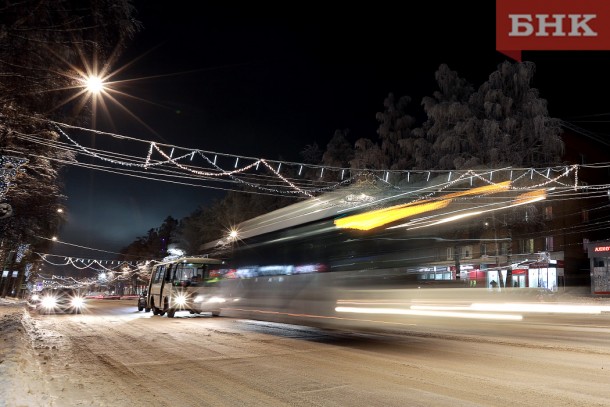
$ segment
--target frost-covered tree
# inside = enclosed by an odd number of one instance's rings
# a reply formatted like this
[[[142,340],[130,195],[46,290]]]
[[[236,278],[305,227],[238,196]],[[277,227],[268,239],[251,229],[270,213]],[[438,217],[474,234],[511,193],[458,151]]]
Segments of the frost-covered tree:
[[[62,166],[73,159],[73,154],[57,145],[58,135],[49,120],[83,124],[89,116],[81,104],[66,103],[82,85],[76,71],[87,72],[86,65],[110,65],[140,25],[132,18],[133,10],[129,0],[100,0],[92,1],[58,0],[43,1],[25,0],[17,2],[3,1],[0,7],[0,107],[0,154],[20,157],[28,160],[23,172],[13,183],[13,187],[5,197],[13,209],[13,216],[0,220],[0,264],[4,265],[9,253],[24,245],[43,252],[48,240],[41,240],[36,236],[52,236],[61,223],[56,211],[63,198],[61,194],[60,173]],[[27,255],[19,269],[21,279],[24,265],[28,260]]]
[[[323,152],[319,147],[317,143],[313,142],[315,143],[308,145],[300,152],[300,156],[302,157],[303,163],[310,164],[319,164],[322,158]]]
[[[362,169],[379,170],[387,168],[388,160],[387,158],[383,153],[379,145],[367,138],[360,138],[355,142],[354,157],[350,162],[351,168],[362,170]]]
[[[438,87],[432,96],[423,98],[422,102],[427,118],[422,127],[414,130],[414,138],[409,142],[411,146],[408,150],[415,158],[417,168],[446,170],[474,168],[480,166],[493,167],[510,166],[546,166],[560,163],[563,150],[559,120],[549,117],[546,100],[540,98],[538,90],[532,87],[535,65],[529,62],[519,63],[503,62],[476,91],[466,80],[460,77],[445,64],[441,65],[435,75]]]
[[[411,157],[406,149],[405,141],[411,138],[411,131],[416,119],[407,113],[408,106],[411,101],[410,97],[406,96],[400,97],[397,101],[393,93],[390,93],[384,101],[384,111],[376,113],[376,118],[379,123],[377,131],[380,142],[380,147],[382,154],[387,157],[387,168],[395,170],[401,170],[408,169],[412,166]]]
[[[376,118],[379,123],[377,131],[378,142],[367,138],[361,138],[356,141],[354,148],[354,157],[350,162],[351,168],[362,169],[374,169],[378,170],[389,169],[409,169],[412,165],[412,161],[408,151],[408,141],[411,136],[412,127],[415,122],[414,118],[407,113],[407,108],[411,100],[409,96],[402,96],[397,100],[393,93],[389,93],[384,102],[384,111],[376,113]]]
[[[457,72],[451,70],[446,64],[442,64],[434,75],[439,89],[431,96],[423,98],[422,102],[427,118],[420,129],[414,130],[414,136],[409,142],[408,152],[413,155],[415,162],[415,167],[421,169],[452,169],[478,165],[478,158],[475,151],[477,142],[473,129],[475,120],[474,115],[468,104],[468,100],[473,91],[473,87],[464,79],[459,77]]]
[[[471,96],[469,103],[477,118],[475,133],[479,141],[477,154],[482,158],[483,164],[500,166],[505,165],[532,167],[550,166],[561,163],[564,150],[564,145],[561,136],[560,120],[549,116],[546,100],[540,97],[538,89],[531,88],[536,67],[532,62],[514,63],[504,62],[490,75],[488,80]]]
[[[350,162],[354,157],[354,150],[347,138],[349,134],[349,129],[345,129],[343,130],[337,129],[328,143],[325,150],[322,155],[321,164],[325,166],[337,168],[350,168]],[[324,175],[325,179],[335,181],[341,181],[342,173],[327,171]]]
[[[354,153],[353,148],[347,138],[349,134],[349,129],[339,130],[338,128],[327,145],[322,157],[322,164],[332,167],[339,167],[344,168],[349,166],[349,162],[354,158]]]

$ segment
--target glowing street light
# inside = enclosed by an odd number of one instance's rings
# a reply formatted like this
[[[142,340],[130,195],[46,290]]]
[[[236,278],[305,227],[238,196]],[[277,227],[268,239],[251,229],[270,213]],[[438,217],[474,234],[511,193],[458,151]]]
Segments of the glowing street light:
[[[93,94],[97,94],[101,93],[104,89],[104,83],[102,78],[95,76],[89,76],[84,81],[87,91]]]

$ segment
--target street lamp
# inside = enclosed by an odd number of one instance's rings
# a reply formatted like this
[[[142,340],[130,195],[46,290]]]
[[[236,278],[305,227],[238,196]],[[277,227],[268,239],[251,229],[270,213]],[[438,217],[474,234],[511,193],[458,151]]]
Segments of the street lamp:
[[[86,88],[90,93],[94,94],[98,94],[102,92],[104,88],[104,83],[102,78],[95,76],[90,76],[85,79],[85,84]]]

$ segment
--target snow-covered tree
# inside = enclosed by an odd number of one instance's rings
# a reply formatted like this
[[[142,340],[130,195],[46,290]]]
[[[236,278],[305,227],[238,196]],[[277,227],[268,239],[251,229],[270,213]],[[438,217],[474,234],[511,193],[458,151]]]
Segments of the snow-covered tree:
[[[490,75],[488,80],[471,96],[469,103],[477,118],[476,127],[474,131],[479,147],[477,154],[484,164],[500,166],[505,165],[537,167],[561,164],[564,146],[561,136],[560,120],[549,116],[546,100],[540,97],[538,89],[531,88],[535,72],[535,66],[532,62],[514,63],[504,62]]]
[[[431,97],[423,97],[422,104],[427,115],[427,119],[423,124],[421,128],[414,131],[414,136],[409,142],[407,151],[414,156],[415,167],[419,169],[452,169],[478,165],[478,158],[476,152],[477,139],[475,139],[474,128],[475,117],[468,103],[469,98],[473,91],[473,87],[464,79],[459,77],[457,72],[451,70],[446,64],[442,64],[436,72],[435,77],[438,87]]]
[[[128,0],[105,0],[97,1],[56,0],[44,1],[25,0],[17,2],[3,2],[0,17],[0,135],[0,154],[20,157],[29,160],[5,197],[13,209],[13,215],[0,220],[0,264],[4,264],[9,254],[24,243],[34,250],[43,250],[50,241],[40,240],[38,236],[48,237],[55,233],[61,222],[57,210],[63,198],[61,194],[60,173],[62,166],[74,158],[73,153],[55,144],[59,137],[49,120],[83,124],[89,116],[81,104],[66,103],[82,85],[76,71],[87,72],[87,66],[111,64],[140,25],[132,18],[133,8]],[[20,279],[23,275],[23,266],[19,266]]]
[[[397,101],[393,93],[390,93],[384,101],[384,111],[376,113],[376,119],[380,123],[377,132],[381,144],[380,145],[381,152],[387,157],[388,169],[401,170],[408,169],[412,166],[411,157],[406,149],[405,140],[407,140],[412,136],[411,131],[416,119],[407,113],[408,106],[411,101],[410,97],[406,96],[400,97]]]
[[[337,129],[327,145],[322,157],[322,164],[326,166],[343,168],[348,167],[350,162],[354,157],[354,150],[347,138],[349,134],[348,128],[343,130]]]

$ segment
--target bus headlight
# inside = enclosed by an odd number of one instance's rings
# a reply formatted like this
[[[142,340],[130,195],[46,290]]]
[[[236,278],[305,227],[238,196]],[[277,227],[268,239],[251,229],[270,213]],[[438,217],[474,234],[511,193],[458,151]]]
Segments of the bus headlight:
[[[205,297],[201,295],[197,295],[194,299],[194,303],[198,303],[203,302],[204,298]]]
[[[187,301],[187,296],[183,294],[179,294],[174,297],[174,303],[179,306],[183,306],[186,305]]]

